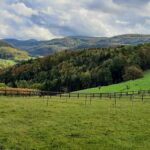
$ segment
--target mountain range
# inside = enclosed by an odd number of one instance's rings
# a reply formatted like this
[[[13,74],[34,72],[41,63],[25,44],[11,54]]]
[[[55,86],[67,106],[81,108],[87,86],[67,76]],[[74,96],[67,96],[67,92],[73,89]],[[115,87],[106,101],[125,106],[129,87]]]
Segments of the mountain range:
[[[3,41],[7,42],[9,44],[13,47],[21,49],[27,51],[30,55],[35,56],[43,56],[54,53],[60,51],[70,49],[74,50],[75,49],[94,48],[102,48],[121,45],[136,45],[150,42],[150,35],[134,34],[125,34],[127,35],[122,35],[110,37],[93,37],[77,36],[73,36],[56,39],[54,39],[46,41],[38,41],[33,39],[29,40],[25,40],[9,39],[4,39]]]

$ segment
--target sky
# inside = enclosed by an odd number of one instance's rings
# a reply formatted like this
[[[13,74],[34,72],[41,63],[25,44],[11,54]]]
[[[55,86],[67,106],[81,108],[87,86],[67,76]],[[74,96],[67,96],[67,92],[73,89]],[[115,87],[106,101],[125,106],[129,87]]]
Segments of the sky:
[[[130,34],[134,33],[139,34],[150,34],[150,0],[0,0],[0,38],[12,38],[26,40],[26,39],[49,40],[55,38],[59,38],[67,36],[94,36],[102,37],[106,36],[108,37],[123,34]]]

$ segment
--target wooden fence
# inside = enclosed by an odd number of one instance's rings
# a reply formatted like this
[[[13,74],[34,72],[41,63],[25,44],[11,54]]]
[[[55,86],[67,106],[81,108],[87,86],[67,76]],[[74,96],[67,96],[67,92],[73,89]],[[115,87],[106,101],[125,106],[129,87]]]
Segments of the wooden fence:
[[[30,90],[26,89],[28,90],[22,89],[24,90],[20,89],[15,89],[11,88],[13,89],[0,89],[0,96],[38,96],[40,92],[39,90]]]
[[[142,100],[146,99],[150,99],[150,90],[142,90],[136,91],[120,92],[104,93],[87,93],[75,92],[69,93],[55,92],[47,91],[33,90],[11,89],[0,89],[0,95],[7,96],[38,96],[42,97],[49,96],[49,97],[53,96],[57,96],[61,98],[63,97],[70,98],[74,97],[79,98],[100,98],[98,99],[106,98],[113,99],[111,98],[119,99],[123,98],[138,99],[142,99]]]

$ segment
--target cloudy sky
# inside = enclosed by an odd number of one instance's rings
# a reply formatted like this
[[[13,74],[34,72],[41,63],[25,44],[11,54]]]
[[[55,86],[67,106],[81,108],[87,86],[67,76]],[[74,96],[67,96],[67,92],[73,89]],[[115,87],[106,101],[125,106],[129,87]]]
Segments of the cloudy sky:
[[[67,36],[75,36],[79,35],[84,36],[112,36],[120,34],[135,33],[146,34],[150,34],[150,0],[0,0],[0,38],[7,38],[28,39],[32,39],[45,40]]]

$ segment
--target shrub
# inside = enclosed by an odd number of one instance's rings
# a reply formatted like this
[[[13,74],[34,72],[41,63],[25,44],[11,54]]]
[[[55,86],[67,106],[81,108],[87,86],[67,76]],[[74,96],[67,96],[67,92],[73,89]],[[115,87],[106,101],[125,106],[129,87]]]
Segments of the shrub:
[[[143,71],[139,68],[135,66],[128,66],[130,67],[126,67],[125,70],[125,74],[123,76],[124,81],[131,80],[133,80],[143,77]]]

